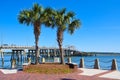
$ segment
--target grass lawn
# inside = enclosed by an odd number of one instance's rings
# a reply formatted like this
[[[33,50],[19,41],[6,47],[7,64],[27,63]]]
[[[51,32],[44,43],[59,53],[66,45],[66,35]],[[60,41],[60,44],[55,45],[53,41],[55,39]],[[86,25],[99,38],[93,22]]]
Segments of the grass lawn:
[[[64,74],[71,73],[76,71],[76,69],[72,69],[68,67],[70,66],[66,65],[58,64],[40,64],[38,65],[29,65],[24,67],[23,70],[24,72],[31,73],[35,73],[48,74]]]

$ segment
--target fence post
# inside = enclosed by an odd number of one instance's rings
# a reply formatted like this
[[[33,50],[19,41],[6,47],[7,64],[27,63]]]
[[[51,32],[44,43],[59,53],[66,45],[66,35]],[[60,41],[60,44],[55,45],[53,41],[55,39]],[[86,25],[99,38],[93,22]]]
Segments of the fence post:
[[[42,63],[45,63],[45,58],[42,58]]]
[[[71,58],[69,56],[68,61],[68,63],[71,63]]]
[[[31,64],[31,59],[32,58],[28,57],[28,64]]]
[[[84,68],[84,58],[81,58],[80,61],[80,68]]]
[[[117,66],[116,59],[113,59],[112,62],[111,70],[118,70]]]
[[[16,59],[12,59],[11,62],[11,67],[14,68],[15,68],[16,64]]]
[[[99,62],[99,60],[97,59],[95,59],[94,69],[100,69]]]

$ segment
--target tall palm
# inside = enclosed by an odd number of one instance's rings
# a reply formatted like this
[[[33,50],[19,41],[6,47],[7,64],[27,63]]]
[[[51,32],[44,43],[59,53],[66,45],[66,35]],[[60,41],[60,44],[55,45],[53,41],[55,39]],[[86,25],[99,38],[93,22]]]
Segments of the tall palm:
[[[34,4],[32,8],[27,10],[26,9],[21,11],[18,17],[18,19],[21,24],[25,24],[29,26],[29,25],[33,25],[34,29],[35,41],[36,57],[35,65],[36,64],[40,63],[39,62],[38,60],[39,56],[39,49],[38,44],[39,38],[41,31],[41,25],[44,24],[45,24],[46,20],[48,21],[47,18],[48,20],[48,15],[46,15],[48,11],[48,13],[49,13],[51,9],[49,8],[44,9],[41,5],[40,7],[39,4]]]
[[[54,22],[54,26],[58,27],[57,28],[57,40],[60,52],[61,56],[60,54],[61,60],[61,64],[65,64],[64,61],[64,54],[62,49],[62,45],[63,39],[64,31],[67,29],[70,34],[74,34],[72,33],[76,30],[75,29],[79,28],[81,23],[80,24],[80,20],[74,19],[74,15],[75,16],[73,12],[66,12],[66,9],[64,8],[58,11],[56,11],[56,14],[54,18],[55,19]]]

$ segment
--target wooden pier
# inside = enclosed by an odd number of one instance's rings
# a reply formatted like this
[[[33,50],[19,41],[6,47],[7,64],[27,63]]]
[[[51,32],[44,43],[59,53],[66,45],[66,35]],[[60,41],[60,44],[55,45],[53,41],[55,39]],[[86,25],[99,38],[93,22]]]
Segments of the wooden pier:
[[[1,46],[0,49],[1,51],[7,49],[13,50],[11,51],[16,54],[23,53],[25,50],[27,54],[28,53],[34,55],[35,51],[35,47],[33,46]],[[59,56],[60,55],[59,48],[53,47],[39,47],[39,53],[46,56]],[[64,55],[67,56],[74,54],[76,52],[80,52],[72,48],[63,48]]]
[[[27,62],[28,63],[34,62],[35,60],[35,47],[33,46],[1,46],[0,49],[1,59],[3,67],[4,65],[4,50],[8,49],[11,50],[11,58],[10,60],[11,64],[12,69],[13,68],[17,67],[14,65],[19,65],[19,64]],[[59,57],[60,55],[60,53],[59,48],[51,47],[39,47],[39,54],[42,60],[42,56],[43,58],[48,57]],[[79,51],[76,50],[71,48],[72,49],[68,48],[63,48],[64,56],[69,56],[74,54]]]

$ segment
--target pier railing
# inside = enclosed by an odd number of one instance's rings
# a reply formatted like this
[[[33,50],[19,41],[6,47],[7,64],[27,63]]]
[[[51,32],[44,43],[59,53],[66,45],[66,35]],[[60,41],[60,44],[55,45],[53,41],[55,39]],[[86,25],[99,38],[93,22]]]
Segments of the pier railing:
[[[118,70],[120,67],[120,66],[117,65],[120,64],[120,61],[119,61],[115,59],[110,60],[106,61],[101,60],[97,59],[91,60],[86,60],[83,58],[80,59],[80,63],[79,67],[82,68],[87,68],[100,69],[114,70]]]

